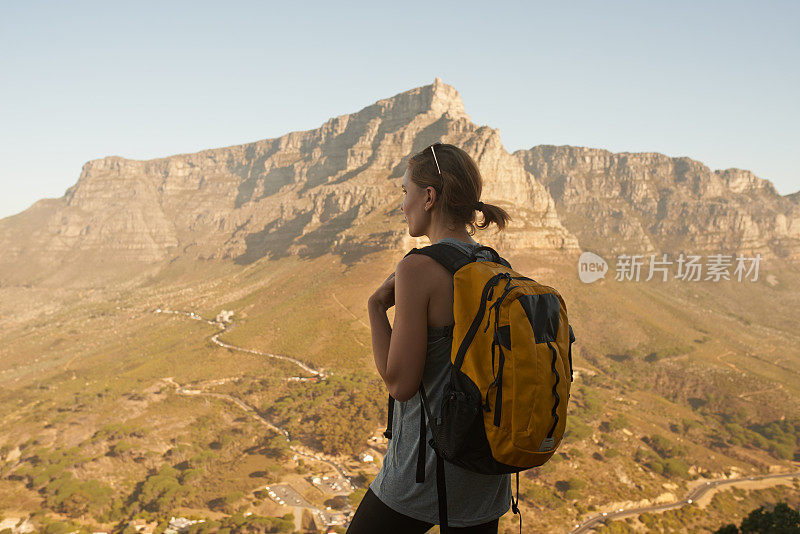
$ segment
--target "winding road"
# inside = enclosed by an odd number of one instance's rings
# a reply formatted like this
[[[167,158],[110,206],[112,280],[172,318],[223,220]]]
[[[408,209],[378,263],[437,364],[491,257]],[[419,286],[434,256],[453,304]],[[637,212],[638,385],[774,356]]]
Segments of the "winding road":
[[[719,490],[723,486],[749,481],[769,479],[788,479],[800,477],[800,472],[790,473],[752,476],[733,479],[721,479],[709,481],[691,490],[685,498],[673,502],[632,509],[621,509],[596,515],[575,526],[570,534],[586,533],[606,521],[649,512],[658,512],[680,507],[695,502],[705,494]],[[175,388],[177,394],[189,396],[207,396],[230,402],[268,428],[283,435],[289,443],[290,439],[289,432],[264,418],[256,409],[239,398],[226,394],[206,391],[207,387],[217,386],[232,380],[232,378],[211,380],[194,384],[180,385],[171,377],[167,377],[162,380]],[[157,309],[153,313],[165,313],[181,315],[221,328],[210,339],[220,347],[290,362],[320,380],[324,380],[328,376],[323,369],[315,369],[300,360],[284,355],[265,352],[236,346],[219,340],[219,336],[226,331],[230,323],[222,321],[208,320],[193,312]],[[356,489],[343,466],[322,455],[290,444],[289,447],[295,454],[313,459],[331,466],[342,478],[337,481],[341,492],[347,493],[345,486],[351,491]],[[733,351],[728,351],[716,357],[719,361],[737,371],[741,372],[736,366],[722,359]],[[309,377],[293,376],[284,380],[310,380]],[[763,391],[759,390],[740,394],[741,397],[757,394]],[[311,509],[321,514],[323,510]],[[341,302],[336,302],[344,308]]]
[[[719,490],[722,486],[758,480],[790,478],[800,478],[800,472],[765,475],[758,475],[733,479],[719,479],[706,482],[692,489],[686,497],[680,500],[662,504],[630,509],[621,509],[611,512],[604,512],[592,517],[576,526],[569,534],[575,534],[588,532],[607,521],[648,512],[658,512],[680,507],[695,502],[707,493]]]
[[[205,388],[222,384],[233,379],[222,379],[206,381],[196,384],[179,385],[171,376],[162,379],[175,388],[178,394],[189,396],[207,396],[230,402],[265,426],[281,434],[290,442],[291,438],[289,432],[264,418],[255,408],[239,398],[230,395],[207,391]],[[317,370],[303,362],[292,357],[240,347],[221,341],[217,338],[227,330],[229,323],[205,319],[200,315],[193,312],[159,309],[153,313],[165,313],[181,315],[216,326],[222,330],[210,337],[212,341],[220,347],[287,361],[291,362],[320,380],[326,379],[328,375],[321,369]],[[290,444],[288,448],[298,455],[313,459],[331,466],[341,476],[341,480],[337,481],[340,491],[346,491],[347,487],[353,492],[356,488],[343,466],[321,454]],[[308,377],[287,377],[287,379],[308,380]]]

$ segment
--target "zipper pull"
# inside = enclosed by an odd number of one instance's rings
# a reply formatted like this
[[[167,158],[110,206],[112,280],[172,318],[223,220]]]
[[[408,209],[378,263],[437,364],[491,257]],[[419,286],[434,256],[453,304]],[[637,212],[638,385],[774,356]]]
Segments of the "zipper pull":
[[[495,287],[496,287],[499,282],[499,278],[496,283],[491,286],[487,297],[487,301],[492,299],[493,292]],[[500,279],[505,278],[510,280],[510,275],[507,273],[503,273],[500,275]]]

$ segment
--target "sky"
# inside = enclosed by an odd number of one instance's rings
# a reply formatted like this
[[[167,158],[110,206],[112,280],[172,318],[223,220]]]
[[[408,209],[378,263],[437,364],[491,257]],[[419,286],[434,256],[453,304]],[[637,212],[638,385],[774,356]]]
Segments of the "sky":
[[[332,117],[357,111],[381,99],[441,79],[458,90],[474,123],[497,128],[509,152],[542,144],[584,146],[619,152],[655,152],[698,160],[712,169],[741,168],[772,181],[781,195],[800,190],[800,1],[678,1],[472,2],[258,2],[230,1],[44,2],[32,0],[0,3],[0,219],[25,210],[39,198],[60,198],[78,179],[84,162],[112,155],[141,160],[245,143],[318,127]]]

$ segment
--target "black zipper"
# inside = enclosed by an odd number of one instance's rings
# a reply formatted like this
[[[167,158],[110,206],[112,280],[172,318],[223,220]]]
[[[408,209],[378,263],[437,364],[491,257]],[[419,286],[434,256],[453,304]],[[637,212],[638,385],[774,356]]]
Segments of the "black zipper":
[[[500,427],[502,403],[502,380],[505,356],[502,345],[498,343],[499,356],[498,372],[492,384],[487,388],[486,399],[484,410],[489,412],[488,398],[490,389],[494,386],[496,387],[495,409],[493,423],[496,427]],[[503,293],[492,306],[495,307],[495,334],[499,324],[499,313],[500,305],[511,290],[521,286],[511,286],[511,280],[518,279],[522,279],[534,281],[528,277],[522,276],[517,277],[507,277],[508,281]],[[488,329],[489,321],[487,319],[487,325],[484,332]],[[494,360],[494,353],[492,353]]]
[[[499,356],[498,371],[497,375],[487,389],[486,398],[484,408],[485,412],[489,410],[488,400],[489,392],[493,386],[497,388],[495,406],[494,425],[499,427],[501,414],[502,392],[502,377],[505,357],[501,345],[498,343]],[[495,309],[495,334],[499,323],[499,313],[500,305],[511,290],[521,286],[511,286],[511,280],[526,277],[508,277],[508,281],[502,295],[492,305]],[[490,316],[484,329],[484,333],[488,328],[491,317]],[[494,352],[492,351],[493,361],[494,359]],[[492,369],[495,363],[492,362]],[[495,343],[493,341],[492,350]]]
[[[491,277],[486,283],[483,290],[479,309],[468,331],[459,347],[454,364],[454,367],[460,371],[466,351],[474,338],[483,316],[486,310],[487,296],[501,278],[510,278],[509,273],[500,273]]]
[[[500,278],[505,278],[510,280],[517,279],[534,280],[526,276],[513,277],[508,273],[498,273],[490,278],[485,285],[482,294],[480,307],[473,321],[458,350],[454,364],[455,369],[461,369],[467,348],[471,343],[481,322],[486,310],[487,297],[490,291],[492,292]]]

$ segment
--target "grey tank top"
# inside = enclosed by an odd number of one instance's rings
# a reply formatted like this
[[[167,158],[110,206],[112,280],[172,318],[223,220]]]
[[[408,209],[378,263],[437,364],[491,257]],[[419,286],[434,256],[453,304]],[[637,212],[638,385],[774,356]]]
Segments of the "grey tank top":
[[[439,525],[438,500],[436,481],[436,455],[430,445],[426,443],[425,480],[421,483],[416,483],[416,471],[419,441],[420,395],[418,391],[414,397],[404,402],[396,401],[393,414],[392,435],[380,470],[369,486],[378,498],[395,511],[425,522]],[[489,475],[472,472],[444,461],[449,526],[466,527],[484,523],[502,516],[510,509],[512,495],[511,474]],[[423,382],[434,418],[439,414],[444,384],[448,377],[452,343],[452,325],[443,327],[428,327],[426,361],[423,373]],[[481,244],[474,245],[451,238],[443,238],[438,242],[446,242],[469,253]],[[478,252],[479,261],[491,260],[489,251]],[[425,439],[431,439],[429,424]]]

